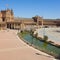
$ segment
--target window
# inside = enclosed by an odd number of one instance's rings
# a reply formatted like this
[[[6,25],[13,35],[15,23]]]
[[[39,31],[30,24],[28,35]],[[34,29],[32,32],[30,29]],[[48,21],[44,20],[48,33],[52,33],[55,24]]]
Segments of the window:
[[[2,19],[4,23],[5,19],[5,18]]]
[[[18,26],[20,25],[19,23]]]

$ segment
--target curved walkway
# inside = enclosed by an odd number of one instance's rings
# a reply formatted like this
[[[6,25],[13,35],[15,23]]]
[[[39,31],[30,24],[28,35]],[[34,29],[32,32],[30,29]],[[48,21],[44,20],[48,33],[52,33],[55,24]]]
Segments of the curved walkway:
[[[20,39],[19,38],[17,35],[17,31],[15,30],[3,30],[5,31],[0,31],[0,60],[54,60],[54,58],[53,57],[48,55],[48,54],[42,52],[35,49],[30,46],[29,46],[26,44]]]

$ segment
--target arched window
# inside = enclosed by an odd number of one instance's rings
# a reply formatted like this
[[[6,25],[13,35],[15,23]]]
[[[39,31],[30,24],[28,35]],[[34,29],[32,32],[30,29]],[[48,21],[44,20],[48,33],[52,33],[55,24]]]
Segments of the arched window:
[[[5,18],[2,18],[3,23],[5,20]]]

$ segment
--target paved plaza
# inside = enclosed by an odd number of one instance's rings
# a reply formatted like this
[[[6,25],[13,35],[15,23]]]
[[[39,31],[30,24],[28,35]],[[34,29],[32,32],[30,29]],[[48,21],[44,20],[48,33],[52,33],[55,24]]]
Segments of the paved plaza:
[[[60,45],[60,27],[58,28],[43,28],[37,29],[38,35],[39,36],[44,37],[42,36],[46,35],[48,36],[48,40],[54,42],[56,44]]]
[[[50,56],[47,54],[37,50],[30,46],[29,46],[20,39],[19,39],[17,35],[17,31],[15,30],[2,30],[4,31],[0,31],[0,60],[53,60],[55,59],[51,56]]]

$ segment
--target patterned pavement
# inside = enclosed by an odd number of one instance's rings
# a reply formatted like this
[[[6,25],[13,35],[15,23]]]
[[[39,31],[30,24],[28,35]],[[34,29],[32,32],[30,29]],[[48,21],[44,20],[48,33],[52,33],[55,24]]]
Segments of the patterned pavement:
[[[17,30],[2,30],[4,31],[0,31],[0,60],[53,60],[55,59],[51,56],[47,54],[37,50],[30,46],[29,46],[20,39],[19,38],[17,35]]]

